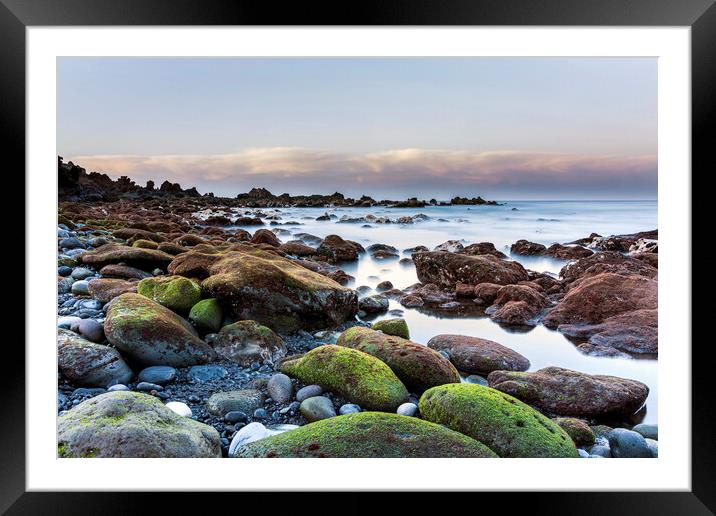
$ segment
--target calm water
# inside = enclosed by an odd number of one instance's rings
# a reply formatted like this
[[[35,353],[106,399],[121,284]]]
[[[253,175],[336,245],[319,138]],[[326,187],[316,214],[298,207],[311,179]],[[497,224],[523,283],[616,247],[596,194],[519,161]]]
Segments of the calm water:
[[[332,233],[367,246],[374,243],[386,243],[401,250],[419,245],[431,248],[447,240],[460,240],[465,244],[491,241],[498,249],[509,255],[509,245],[522,238],[547,245],[557,242],[566,243],[596,232],[604,236],[650,230],[657,228],[657,201],[507,201],[504,206],[456,206],[401,209],[380,207],[368,208],[300,208],[261,211],[281,215],[280,222],[295,221],[301,225],[278,226],[291,233],[278,234],[282,241],[292,240],[295,233],[309,233],[322,238]],[[558,366],[594,374],[606,374],[635,379],[646,383],[651,390],[647,403],[646,422],[657,422],[657,361],[641,359],[597,358],[582,354],[560,333],[538,326],[527,332],[511,332],[483,316],[453,317],[405,308],[392,300],[390,309],[402,309],[410,328],[412,341],[426,343],[432,336],[442,333],[464,334],[494,340],[521,353],[531,361],[531,371],[549,366]],[[397,260],[375,260],[365,253],[357,263],[341,265],[344,270],[356,278],[355,286],[366,285],[374,288],[380,281],[389,280],[400,290],[418,281],[413,266],[400,265]],[[429,219],[411,224],[380,224],[369,222],[370,227],[363,227],[364,223],[339,223],[335,220],[319,222],[314,219],[323,213],[354,218],[367,216],[386,217],[394,221],[399,217],[420,214],[428,215]],[[526,268],[557,274],[566,262],[543,258],[516,257]],[[245,227],[254,232],[256,227]]]

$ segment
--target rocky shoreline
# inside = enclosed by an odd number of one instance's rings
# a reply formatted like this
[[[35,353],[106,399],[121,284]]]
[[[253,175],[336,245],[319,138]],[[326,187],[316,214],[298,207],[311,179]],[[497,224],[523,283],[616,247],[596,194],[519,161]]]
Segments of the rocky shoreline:
[[[287,241],[282,226],[300,226],[300,221],[285,221],[274,208],[282,206],[397,206],[393,201],[355,200],[332,196],[299,201],[256,189],[235,199],[221,199],[177,187],[141,188],[126,180],[111,182],[59,161],[61,195],[58,219],[58,456],[69,457],[657,457],[658,425],[637,423],[650,389],[640,381],[555,367],[530,371],[530,359],[499,343],[472,335],[436,334],[426,342],[410,341],[410,329],[398,310],[391,319],[370,322],[388,312],[390,299],[409,309],[485,316],[505,327],[518,329],[544,325],[569,337],[581,353],[597,356],[657,356],[658,232],[603,237],[594,234],[574,242],[543,245],[520,239],[511,248],[511,255],[550,256],[566,263],[558,276],[530,271],[485,241],[468,245],[453,239],[432,249],[422,246],[399,250],[387,243],[366,247],[335,234],[322,238],[299,232]],[[415,267],[419,283],[400,290],[385,280],[374,290],[357,284],[341,267],[368,255],[377,260],[395,260],[405,267]],[[326,214],[321,223],[339,224],[419,224],[421,213],[384,221],[376,217],[348,221]]]

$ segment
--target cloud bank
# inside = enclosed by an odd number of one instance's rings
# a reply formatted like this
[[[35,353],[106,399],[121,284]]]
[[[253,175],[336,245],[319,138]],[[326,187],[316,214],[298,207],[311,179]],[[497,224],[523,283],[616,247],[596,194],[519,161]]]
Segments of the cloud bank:
[[[328,193],[339,191],[351,196],[370,195],[381,198],[400,198],[412,196],[443,199],[456,195],[465,196],[484,195],[503,199],[532,198],[657,198],[657,160],[655,155],[630,156],[608,155],[584,155],[511,151],[478,152],[447,150],[403,149],[363,154],[331,152],[295,147],[249,148],[233,154],[144,156],[138,155],[97,155],[73,156],[66,158],[90,171],[104,172],[115,178],[123,174],[142,184],[150,179],[158,183],[166,179],[186,187],[195,186],[203,193],[211,191],[218,195],[232,196],[258,186],[267,188],[277,194],[287,192],[293,194]]]

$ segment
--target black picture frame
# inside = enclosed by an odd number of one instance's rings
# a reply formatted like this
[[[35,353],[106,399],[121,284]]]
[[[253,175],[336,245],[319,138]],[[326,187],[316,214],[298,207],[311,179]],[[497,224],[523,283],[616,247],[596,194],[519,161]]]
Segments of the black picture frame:
[[[692,165],[691,178],[708,176],[713,170],[713,136],[716,117],[716,7],[713,0],[451,0],[363,0],[353,3],[280,3],[215,0],[0,0],[0,130],[2,134],[4,172],[18,178],[25,169],[25,29],[31,26],[156,25],[419,25],[690,26],[692,42]],[[476,509],[502,505],[516,512],[523,510],[539,514],[713,514],[716,510],[713,384],[708,370],[710,342],[692,347],[692,488],[691,492],[591,493],[481,493],[461,497],[451,494],[453,501],[464,499]],[[0,377],[3,399],[1,452],[0,509],[8,514],[116,514],[149,512],[148,496],[160,496],[163,513],[189,510],[194,503],[217,510],[228,501],[227,511],[247,511],[248,495],[212,494],[211,506],[184,494],[108,493],[25,493],[25,452],[27,444],[25,434],[25,367],[25,351],[14,343],[5,342],[5,367]],[[373,510],[371,498],[359,493],[345,494],[336,510],[353,513]],[[407,512],[424,504],[424,494],[415,493],[401,497],[402,510]],[[264,494],[264,511],[281,510],[282,499]],[[291,508],[310,505],[303,494],[291,494]],[[16,191],[24,190],[24,181],[17,181]]]

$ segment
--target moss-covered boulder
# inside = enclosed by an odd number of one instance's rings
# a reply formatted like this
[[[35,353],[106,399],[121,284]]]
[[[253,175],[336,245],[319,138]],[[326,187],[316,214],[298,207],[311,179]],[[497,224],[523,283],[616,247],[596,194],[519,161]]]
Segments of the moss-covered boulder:
[[[119,458],[221,458],[220,436],[214,428],[187,417],[180,416],[167,407],[158,399],[150,395],[128,391],[116,391],[99,395],[81,403],[58,418],[58,454],[59,458],[78,457]]]
[[[558,367],[548,367],[532,372],[494,371],[488,375],[488,382],[491,387],[511,395],[551,415],[601,419],[625,417],[632,415],[644,405],[649,393],[648,386],[636,380],[604,375],[594,375]]]
[[[380,412],[364,412],[343,415],[319,421],[239,447],[234,453],[234,457],[263,457],[352,458],[404,458],[437,457],[454,458],[467,457],[480,458],[497,456],[487,446],[469,437],[432,423],[415,418]]]
[[[155,268],[165,269],[174,258],[172,255],[156,249],[147,249],[116,244],[106,244],[93,251],[82,254],[80,258],[83,263],[99,268],[109,264],[116,264],[122,262],[128,265],[144,270],[151,270]]]
[[[437,352],[423,345],[367,328],[359,326],[355,326],[343,332],[337,340],[337,344],[362,351],[376,357],[389,366],[403,383],[413,392],[422,392],[431,387],[451,383],[460,383],[460,377],[458,372],[448,359]]]
[[[105,388],[114,383],[128,383],[135,375],[115,348],[90,342],[73,332],[65,329],[59,329],[57,341],[58,347],[58,367],[60,372],[74,384],[84,386]]]
[[[327,345],[316,348],[305,354],[286,358],[278,365],[281,372],[298,379],[305,384],[317,384],[368,410],[393,411],[408,398],[408,391],[392,370],[383,362],[364,352],[340,346]]]
[[[201,289],[199,285],[193,281],[181,276],[160,276],[141,280],[137,287],[138,294],[142,295],[178,313],[186,315],[190,311],[193,306],[201,300]]]
[[[157,303],[141,295],[128,293],[115,298],[108,309],[104,325],[105,334],[108,340],[127,357],[144,365],[168,365],[176,367],[183,367],[207,362],[215,358],[214,352],[204,341],[199,338],[195,329],[185,320],[177,314]]]
[[[428,390],[422,396],[419,403],[420,413],[424,419],[440,424],[478,440],[486,445],[501,457],[578,457],[577,449],[568,434],[554,422],[527,405],[512,397],[496,390],[479,385],[463,383],[439,386]]]
[[[596,437],[593,431],[585,420],[574,418],[555,418],[554,420],[572,439],[575,445],[581,448],[586,448],[592,446],[595,442]]]
[[[401,318],[393,318],[389,319],[385,319],[372,324],[372,329],[383,332],[388,335],[396,336],[405,339],[410,339],[409,329],[406,321]]]
[[[255,320],[279,332],[291,332],[302,328],[307,330],[322,329],[340,324],[353,316],[358,310],[357,293],[351,289],[343,287],[335,281],[284,258],[272,251],[262,250],[246,244],[234,244],[228,249],[221,249],[208,246],[199,246],[196,251],[180,254],[168,269],[177,273],[205,279],[201,287],[212,297],[216,298],[235,319]]]
[[[188,318],[201,330],[207,332],[217,332],[221,327],[223,316],[222,308],[216,299],[211,298],[202,300],[193,305],[189,313]]]
[[[137,239],[139,240],[135,240],[132,244],[132,248],[133,247],[148,249],[157,249],[158,247],[158,243],[151,240],[143,239]]]
[[[247,366],[254,362],[275,362],[286,355],[286,348],[282,339],[268,327],[262,325],[255,321],[240,321],[223,327],[213,343],[213,347],[217,354],[226,359],[238,363],[243,366]]]

